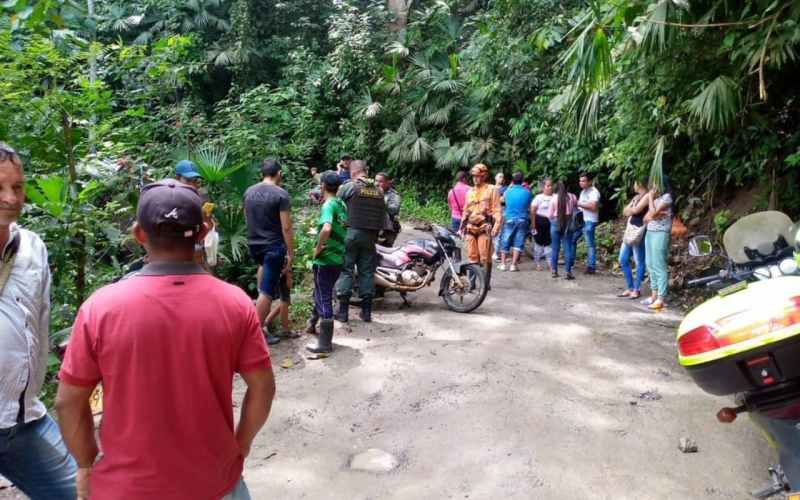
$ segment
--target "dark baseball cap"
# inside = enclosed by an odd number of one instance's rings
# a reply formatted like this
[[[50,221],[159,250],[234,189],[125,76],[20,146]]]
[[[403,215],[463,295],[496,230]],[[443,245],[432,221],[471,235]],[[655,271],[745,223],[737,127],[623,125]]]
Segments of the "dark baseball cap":
[[[332,170],[328,170],[320,174],[320,181],[331,187],[336,187],[341,184],[341,180],[338,174]]]
[[[189,160],[183,160],[178,162],[175,168],[175,174],[180,175],[187,178],[200,177],[202,178],[202,176],[199,172],[196,164]]]
[[[340,160],[342,160],[346,158],[352,159],[354,157],[349,153],[345,152],[340,155]]]
[[[165,179],[144,187],[141,192],[137,208],[137,223],[149,234],[170,237],[194,237],[198,235],[203,222],[202,201],[196,189],[173,179]]]

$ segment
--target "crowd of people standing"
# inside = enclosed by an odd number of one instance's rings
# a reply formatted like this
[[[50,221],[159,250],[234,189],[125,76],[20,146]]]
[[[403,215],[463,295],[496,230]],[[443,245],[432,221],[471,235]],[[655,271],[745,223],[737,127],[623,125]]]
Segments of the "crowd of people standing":
[[[536,270],[541,272],[543,257],[553,278],[559,278],[559,260],[563,250],[563,266],[566,280],[575,280],[573,271],[580,239],[585,240],[587,257],[584,275],[596,274],[597,267],[596,231],[600,220],[601,193],[595,185],[593,173],[583,172],[577,177],[581,191],[577,196],[571,192],[568,180],[560,179],[554,184],[550,177],[540,180],[535,195],[521,170],[513,172],[508,186],[503,172],[496,173],[493,185],[486,182],[490,172],[484,164],[478,164],[470,170],[473,186],[468,185],[466,172],[458,171],[454,185],[446,195],[451,214],[451,228],[464,238],[468,259],[485,263],[488,257],[499,263],[497,270],[517,272],[526,241],[530,236],[533,240],[533,258]],[[626,280],[627,289],[619,294],[620,298],[639,299],[646,269],[650,273],[651,295],[641,303],[654,311],[665,307],[669,284],[667,260],[674,210],[674,195],[669,179],[664,175],[663,184],[649,186],[643,178],[633,183],[634,196],[623,211],[626,222],[626,230],[619,256],[619,263]],[[632,256],[636,267],[635,279],[630,262]]]

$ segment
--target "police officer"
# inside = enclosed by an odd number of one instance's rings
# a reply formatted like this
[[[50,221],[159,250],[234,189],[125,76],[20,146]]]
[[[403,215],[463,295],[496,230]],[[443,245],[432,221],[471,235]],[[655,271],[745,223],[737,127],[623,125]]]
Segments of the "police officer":
[[[359,295],[362,300],[361,319],[365,322],[371,322],[371,314],[372,302],[375,291],[374,278],[376,263],[376,244],[379,231],[384,228],[386,217],[386,209],[383,192],[372,179],[367,178],[367,168],[362,160],[353,160],[350,164],[350,171],[353,181],[345,184],[339,189],[339,197],[347,204],[348,224],[345,242],[345,262],[339,279],[336,284],[336,292],[339,302],[339,309],[334,315],[335,319],[342,322],[348,322],[349,306],[355,279],[354,274],[357,266],[359,277]]]

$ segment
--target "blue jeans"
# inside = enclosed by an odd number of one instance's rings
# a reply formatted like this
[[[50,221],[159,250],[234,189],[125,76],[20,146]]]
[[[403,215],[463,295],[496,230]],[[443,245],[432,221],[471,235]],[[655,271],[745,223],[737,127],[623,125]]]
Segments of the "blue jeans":
[[[579,234],[578,232],[558,231],[558,222],[555,218],[551,223],[551,238],[552,242],[551,249],[551,265],[555,273],[558,268],[558,260],[562,239],[564,243],[565,269],[567,273],[571,273],[572,266],[574,259],[573,253],[574,247],[572,243],[575,238],[575,234]]]
[[[457,218],[451,217],[451,228],[453,232],[458,233],[461,223],[461,219]]]
[[[238,483],[234,490],[220,500],[251,500],[251,495],[250,497],[249,491],[242,477]]]
[[[619,262],[626,280],[628,290],[640,291],[641,284],[644,278],[646,266],[645,265],[646,255],[644,237],[637,245],[633,246],[623,243],[620,250]],[[636,266],[636,279],[634,281],[630,264],[630,259],[633,254]]]
[[[511,248],[520,252],[522,252],[527,234],[529,224],[527,219],[523,218],[519,218],[517,219],[509,219],[504,222],[502,238],[501,251],[502,253],[506,254],[510,253]]]
[[[574,265],[574,261],[577,254],[577,248],[578,242],[582,236],[586,239],[587,247],[587,267],[594,269],[596,269],[596,249],[595,236],[596,228],[598,223],[590,221],[586,221],[582,231],[575,231],[571,240],[573,245],[572,252],[572,260],[570,264],[570,268]]]
[[[75,481],[77,470],[76,463],[66,448],[57,425],[48,415],[40,419],[26,424],[22,422],[9,429],[0,429],[0,473],[4,476],[32,500],[75,500],[77,495]]]

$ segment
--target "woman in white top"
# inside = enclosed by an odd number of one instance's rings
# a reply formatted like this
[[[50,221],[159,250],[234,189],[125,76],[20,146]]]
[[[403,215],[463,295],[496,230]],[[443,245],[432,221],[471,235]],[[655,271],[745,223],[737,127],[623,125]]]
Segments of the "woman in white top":
[[[544,178],[541,182],[542,193],[536,195],[531,204],[531,229],[535,230],[534,239],[534,257],[537,272],[542,270],[541,261],[542,256],[544,256],[549,268],[553,271],[550,265],[551,243],[549,208],[553,194],[553,184],[551,178]]]

